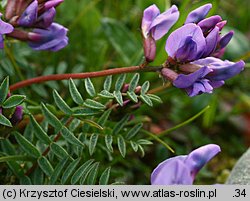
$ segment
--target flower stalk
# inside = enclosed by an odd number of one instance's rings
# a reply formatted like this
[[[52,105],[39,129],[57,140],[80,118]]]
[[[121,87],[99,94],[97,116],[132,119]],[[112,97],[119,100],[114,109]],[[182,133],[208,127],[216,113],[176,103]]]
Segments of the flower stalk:
[[[21,81],[14,84],[10,86],[10,91],[14,91],[21,88],[33,85],[33,84],[46,82],[49,81],[67,80],[70,79],[81,79],[88,78],[101,77],[111,75],[121,74],[125,73],[142,72],[156,72],[161,71],[162,67],[163,66],[157,66],[151,67],[147,66],[142,68],[139,64],[139,66],[132,66],[128,67],[116,68],[105,70],[93,72],[76,73],[62,74],[54,74],[43,76],[41,76]]]

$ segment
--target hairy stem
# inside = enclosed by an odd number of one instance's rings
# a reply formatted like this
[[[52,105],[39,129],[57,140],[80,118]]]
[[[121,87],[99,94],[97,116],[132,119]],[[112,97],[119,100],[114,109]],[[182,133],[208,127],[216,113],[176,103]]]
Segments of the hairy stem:
[[[161,70],[162,66],[150,67],[135,66],[132,66],[128,67],[124,67],[111,69],[93,72],[78,73],[62,74],[54,74],[43,76],[33,78],[21,81],[14,84],[10,86],[10,91],[12,91],[25,87],[29,86],[33,84],[40,83],[48,81],[62,80],[75,79],[80,79],[97,77],[101,77],[111,75],[127,73],[138,72],[156,72]]]

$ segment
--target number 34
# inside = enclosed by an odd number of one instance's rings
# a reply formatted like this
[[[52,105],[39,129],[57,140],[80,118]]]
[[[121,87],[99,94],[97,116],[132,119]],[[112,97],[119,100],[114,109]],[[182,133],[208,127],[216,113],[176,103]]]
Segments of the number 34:
[[[234,197],[245,197],[246,195],[245,189],[240,190],[242,189],[235,189],[235,193]]]

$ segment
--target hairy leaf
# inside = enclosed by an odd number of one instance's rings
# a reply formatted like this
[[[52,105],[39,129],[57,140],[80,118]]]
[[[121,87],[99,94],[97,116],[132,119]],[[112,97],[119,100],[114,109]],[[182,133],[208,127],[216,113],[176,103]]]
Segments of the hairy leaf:
[[[84,81],[86,90],[88,94],[92,97],[94,97],[96,94],[96,92],[93,84],[91,80],[89,79],[91,78],[86,78]]]
[[[113,130],[113,135],[115,135],[119,133],[123,128],[128,121],[130,117],[129,113],[128,115],[127,113],[115,126]]]
[[[101,175],[99,181],[99,185],[107,185],[108,183],[108,179],[109,181],[111,167],[109,167],[105,169]]]
[[[19,133],[17,132],[13,132],[13,134],[15,137],[18,143],[25,152],[29,155],[33,157],[37,158],[41,156],[41,154],[35,146],[25,138]]]
[[[113,141],[113,136],[111,135],[105,135],[105,143],[108,150],[112,153],[113,151],[112,143]]]
[[[0,105],[4,102],[8,94],[9,88],[9,77],[6,77],[3,81],[0,86]]]
[[[146,94],[149,89],[150,85],[149,81],[147,81],[142,85],[141,92],[142,95]]]
[[[140,78],[140,74],[138,73],[136,73],[132,78],[129,84],[129,90],[130,92],[134,92],[134,91],[136,88],[138,84]]]
[[[144,124],[140,123],[134,126],[134,127],[130,129],[126,136],[126,139],[130,140],[132,138],[137,134],[143,125]]]
[[[26,96],[20,95],[14,95],[10,96],[7,100],[5,100],[2,106],[4,108],[11,108],[15,107],[19,105],[25,100]]]
[[[130,100],[131,100],[136,103],[138,102],[138,99],[136,94],[134,93],[136,92],[132,92],[128,91],[127,94]]]
[[[79,139],[75,137],[73,133],[68,129],[65,127],[63,127],[63,129],[61,131],[62,136],[66,139],[65,140],[72,144],[76,145],[77,146],[84,146],[80,140],[79,142]]]
[[[94,163],[91,167],[90,170],[90,171],[87,178],[87,184],[90,185],[94,185],[96,181],[97,176],[99,167],[99,162]]]
[[[8,127],[12,127],[12,124],[11,123],[4,115],[0,114],[0,125],[7,126]]]
[[[65,170],[62,176],[61,181],[62,184],[65,184],[70,177],[73,173],[74,172],[76,171],[77,166],[79,163],[81,159],[82,158],[77,158],[79,159],[76,159],[68,165],[68,166]]]
[[[51,177],[52,173],[53,175],[54,170],[52,166],[46,157],[43,156],[38,159],[38,164],[39,166],[47,176]]]
[[[30,119],[32,126],[34,130],[34,132],[37,138],[46,144],[50,144],[52,141],[46,133],[42,128],[37,122],[33,116],[31,115],[30,114]]]
[[[115,85],[115,91],[120,91],[121,90],[123,85],[126,78],[126,74],[121,74],[117,79]]]
[[[84,102],[84,106],[94,109],[102,110],[106,108],[106,106],[96,101],[89,99],[88,99]]]
[[[56,104],[58,108],[66,114],[71,115],[73,111],[71,109],[68,105],[62,98],[56,90],[53,90],[53,97]]]
[[[58,179],[60,175],[63,171],[66,165],[69,160],[69,158],[65,157],[67,158],[64,158],[58,163],[53,172],[51,176],[50,183],[48,184],[52,185],[56,184],[56,182]]]
[[[94,161],[95,160],[91,159],[87,161],[83,164],[83,165],[79,167],[73,175],[71,179],[71,184],[73,184],[73,185],[77,183],[80,179],[82,176],[86,175],[87,171],[90,166]]]
[[[120,91],[114,91],[113,94],[116,100],[119,104],[121,106],[123,106],[123,100],[122,95]]]
[[[93,133],[90,138],[89,145],[89,151],[90,155],[94,155],[93,154],[95,150],[99,135],[100,134],[94,133]]]
[[[112,83],[112,75],[108,75],[110,76],[107,76],[104,82],[103,88],[105,89],[103,90],[110,91]]]
[[[117,138],[118,148],[120,152],[123,157],[124,159],[126,155],[126,144],[124,139],[120,134]]]
[[[77,103],[79,105],[83,105],[84,102],[82,97],[75,84],[73,80],[71,78],[69,81],[69,89],[71,96],[75,103]]]

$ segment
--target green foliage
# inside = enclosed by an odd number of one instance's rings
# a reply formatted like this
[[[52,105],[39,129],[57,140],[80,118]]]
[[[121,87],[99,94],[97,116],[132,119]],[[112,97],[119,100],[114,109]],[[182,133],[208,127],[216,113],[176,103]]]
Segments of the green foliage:
[[[82,94],[73,80],[69,80],[68,85],[68,92],[70,98],[65,99],[65,95],[59,94],[57,90],[53,90],[53,98],[56,108],[49,104],[42,103],[35,107],[26,106],[25,110],[28,118],[30,120],[23,134],[16,131],[12,133],[16,141],[2,143],[2,148],[6,149],[6,156],[0,158],[1,161],[6,163],[20,179],[20,184],[108,184],[111,176],[114,180],[111,170],[111,165],[116,157],[126,158],[131,152],[140,150],[144,152],[144,145],[150,145],[150,141],[143,140],[138,136],[143,125],[142,123],[132,123],[131,118],[133,110],[129,107],[139,103],[142,95],[147,96],[148,84],[144,84],[141,92],[136,90],[139,83],[140,74],[135,74],[128,82],[125,75],[119,76],[114,82],[111,76],[107,77],[100,92],[96,91],[93,82],[88,78],[84,80],[85,89],[91,98],[87,97]],[[15,95],[11,102],[12,107],[17,105],[24,101],[24,96]],[[116,110],[128,110],[127,114],[114,119]],[[41,112],[44,118],[42,122],[36,116],[31,113],[34,109]],[[23,172],[18,171],[18,161],[22,161],[25,165]],[[133,93],[137,100],[131,102],[128,93]],[[14,146],[22,148],[17,152],[23,155],[17,155]],[[129,83],[129,89],[124,91],[125,83]],[[3,118],[2,123],[8,125],[7,118]],[[155,99],[161,99],[154,95]],[[128,148],[133,144],[132,149]]]

